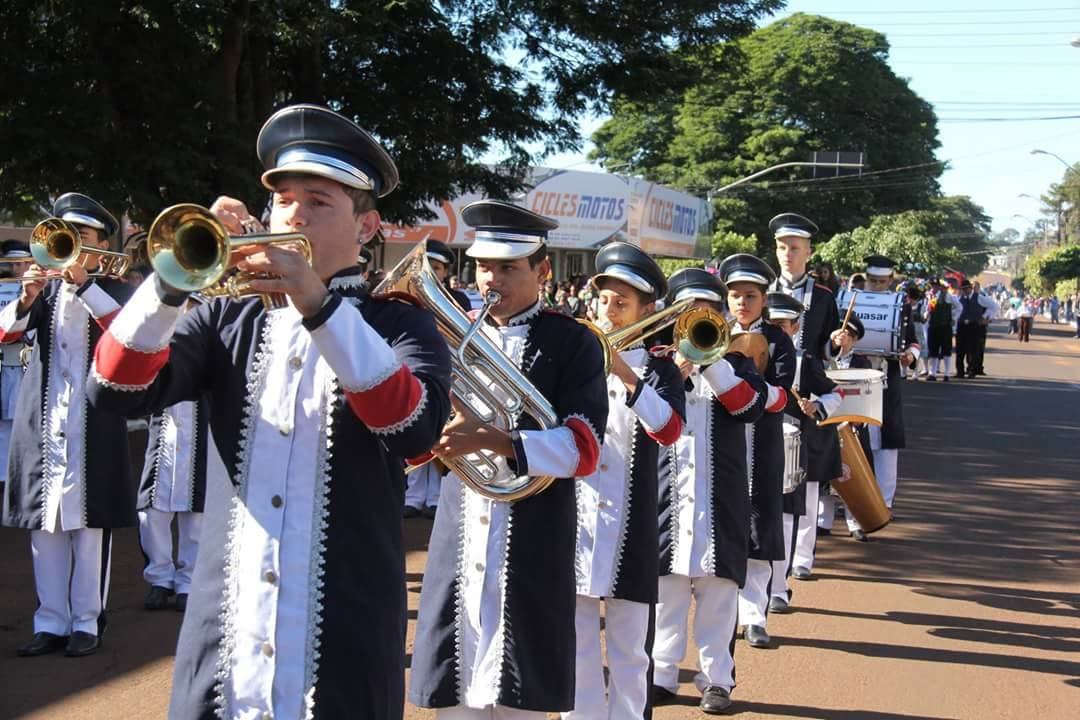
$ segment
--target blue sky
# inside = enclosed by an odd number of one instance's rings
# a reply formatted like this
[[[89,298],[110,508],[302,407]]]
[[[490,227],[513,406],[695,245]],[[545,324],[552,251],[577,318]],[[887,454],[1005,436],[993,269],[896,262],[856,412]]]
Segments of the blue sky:
[[[1060,180],[1065,168],[1055,157],[1030,154],[1033,148],[1057,154],[1069,163],[1080,162],[1080,117],[1061,120],[1035,120],[1031,118],[1080,116],[1080,47],[1072,47],[1069,41],[1080,37],[1080,2],[1061,0],[922,0],[900,3],[877,0],[791,0],[783,10],[767,22],[797,12],[823,15],[877,30],[887,35],[891,45],[890,64],[899,76],[907,78],[912,89],[934,105],[939,119],[939,159],[951,161],[941,180],[945,193],[970,195],[992,215],[996,232],[1010,226],[1024,232],[1041,213],[1038,197],[1053,182]],[[588,146],[582,153],[554,155],[544,161],[545,166],[592,169],[584,159]],[[581,123],[586,136],[603,120],[590,117]],[[1009,122],[987,121],[1006,117]]]

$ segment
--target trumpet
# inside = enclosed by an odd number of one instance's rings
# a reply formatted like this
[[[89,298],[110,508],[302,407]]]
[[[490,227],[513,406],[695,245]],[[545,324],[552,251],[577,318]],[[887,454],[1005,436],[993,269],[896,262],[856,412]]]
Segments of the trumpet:
[[[147,256],[152,267],[165,283],[180,290],[199,293],[207,297],[228,297],[234,299],[255,295],[259,295],[268,311],[287,305],[287,298],[281,293],[263,293],[252,288],[252,281],[268,277],[265,273],[240,272],[230,268],[233,255],[237,250],[253,246],[285,245],[297,247],[310,265],[312,260],[310,243],[302,233],[264,233],[230,236],[223,224],[207,209],[195,204],[178,204],[165,209],[154,220],[147,235]]]
[[[126,253],[111,251],[83,245],[77,226],[60,218],[52,217],[37,223],[31,234],[30,249],[33,260],[39,266],[50,270],[61,271],[77,263],[93,257],[97,258],[98,268],[87,276],[91,278],[122,278],[131,266],[131,257]],[[32,278],[3,278],[0,282],[8,283],[59,277],[62,272],[54,272]]]
[[[730,329],[725,317],[710,309],[692,307],[694,299],[686,298],[620,329],[605,332],[595,324],[583,321],[601,341],[606,371],[610,373],[613,354],[629,347],[643,338],[674,325],[674,342],[666,350],[676,350],[685,358],[696,365],[706,365],[714,363],[725,355],[730,343]]]

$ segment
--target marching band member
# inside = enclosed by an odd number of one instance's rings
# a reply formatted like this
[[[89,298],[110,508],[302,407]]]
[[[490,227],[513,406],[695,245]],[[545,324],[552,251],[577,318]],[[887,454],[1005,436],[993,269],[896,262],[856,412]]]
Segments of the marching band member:
[[[719,266],[719,273],[728,290],[728,308],[733,317],[732,334],[759,333],[765,336],[769,347],[768,363],[763,375],[767,391],[764,414],[754,423],[746,427],[750,499],[750,544],[745,583],[739,592],[739,624],[745,627],[745,638],[751,647],[771,647],[771,640],[766,631],[766,625],[773,561],[785,559],[782,510],[784,462],[783,437],[783,411],[787,404],[787,396],[796,373],[796,355],[792,340],[780,329],[763,322],[766,289],[775,279],[772,269],[762,260],[746,253],[728,256]]]
[[[789,394],[784,418],[799,427],[801,448],[800,463],[806,474],[805,479],[796,490],[783,496],[784,545],[786,556],[785,561],[774,561],[769,611],[781,613],[789,612],[791,594],[786,577],[792,574],[805,579],[811,575],[820,482],[839,476],[841,472],[839,441],[835,431],[824,438],[834,446],[821,443],[815,445],[818,435],[817,421],[826,419],[839,405],[841,400],[836,384],[826,376],[823,362],[809,351],[803,351],[796,356],[796,380],[792,386],[794,392]],[[766,298],[766,314],[769,324],[779,327],[792,338],[798,335],[804,305],[794,298],[781,292],[771,292]],[[796,540],[810,537],[809,548],[800,548]],[[803,525],[810,525],[809,533],[803,531]]]
[[[407,483],[405,498],[404,518],[408,519],[422,515],[429,518],[434,518],[437,508],[443,472],[443,466],[438,462],[429,462],[406,475]],[[434,273],[463,311],[470,311],[470,303],[468,297],[459,290],[451,289],[446,281],[454,262],[454,255],[446,244],[438,240],[428,239],[426,243],[426,255],[431,268]]]
[[[438,709],[439,718],[543,718],[547,712],[570,711],[574,705],[576,481],[596,471],[608,409],[602,350],[595,336],[582,323],[542,308],[538,293],[550,270],[545,237],[558,223],[513,204],[483,199],[462,209],[462,220],[475,230],[475,240],[466,253],[477,260],[477,281],[481,294],[500,293],[481,332],[497,343],[557,413],[558,425],[541,431],[527,415],[510,431],[482,423],[465,405],[456,404],[457,413],[432,451],[446,460],[485,449],[504,459],[508,469],[518,476],[550,476],[558,478],[542,492],[514,502],[491,500],[464,484],[454,472],[444,478],[425,571],[411,669],[409,699],[418,706]]]
[[[130,291],[122,281],[110,278],[87,279],[98,263],[92,254],[63,270],[61,280],[46,280],[39,265],[30,265],[18,300],[0,311],[0,343],[12,343],[33,330],[35,335],[31,360],[20,391],[8,465],[8,482],[4,500],[3,525],[31,530],[35,583],[40,605],[34,615],[34,638],[17,650],[21,656],[41,655],[66,647],[67,656],[89,655],[99,649],[105,626],[111,552],[111,529],[136,525],[134,478],[130,464],[125,420],[121,415],[88,406],[85,393],[86,378],[94,349]],[[87,195],[67,192],[55,201],[52,214],[76,225],[84,246],[106,250],[119,224],[105,208]]]
[[[145,562],[143,577],[151,585],[144,599],[144,608],[154,611],[166,608],[170,596],[176,595],[175,607],[178,612],[185,612],[197,553],[206,493],[207,453],[217,451],[208,447],[207,404],[202,400],[181,402],[151,417],[143,473],[138,495],[139,539]],[[175,564],[171,522],[176,518],[178,540]]]
[[[899,358],[874,356],[868,357],[871,368],[886,371],[886,388],[884,394],[883,423],[880,427],[873,425],[868,428],[873,457],[873,464],[877,481],[887,506],[892,507],[897,485],[898,453],[906,445],[903,413],[901,365],[910,367],[919,355],[920,350],[910,318],[911,306],[905,302],[903,306],[901,325],[904,347]],[[870,292],[888,292],[893,286],[895,261],[880,255],[872,255],[865,258],[867,281],[866,290]],[[853,537],[860,541],[866,541],[870,538],[856,524],[849,523]]]
[[[5,482],[8,455],[17,399],[23,377],[22,350],[27,347],[25,337],[15,342],[0,344],[0,493],[2,493]],[[5,241],[1,246],[0,261],[0,277],[15,278],[20,277],[32,259],[27,244],[13,239]],[[13,282],[0,283],[0,311],[9,304],[17,301],[21,293],[21,285]]]
[[[403,715],[406,608],[402,524],[403,458],[420,455],[435,443],[449,413],[449,354],[430,314],[406,303],[370,296],[361,281],[357,247],[373,238],[381,223],[375,202],[398,186],[398,172],[389,154],[353,122],[320,106],[298,105],[280,109],[265,122],[257,142],[264,186],[271,191],[270,231],[304,233],[313,251],[310,265],[295,246],[249,246],[237,268],[265,275],[252,282],[256,292],[283,293],[288,305],[269,312],[257,297],[219,298],[183,314],[187,296],[156,274],[142,284],[114,322],[97,351],[89,390],[95,404],[131,415],[160,411],[178,402],[208,396],[210,429],[221,463],[207,477],[229,479],[210,486],[200,551],[174,666],[170,718],[333,717],[399,718]],[[256,223],[242,202],[222,196],[210,208],[232,234]]]
[[[947,287],[940,279],[935,278],[932,282],[933,293],[928,302],[927,338],[928,344],[927,352],[930,362],[927,380],[936,381],[939,369],[943,369],[943,382],[949,382],[951,357],[953,349],[953,336],[955,324],[962,311],[960,303],[955,296],[948,292]]]
[[[576,637],[577,645],[574,711],[563,714],[567,718],[645,718],[650,689],[648,676],[658,572],[657,474],[660,445],[671,446],[681,435],[685,410],[685,392],[680,372],[666,352],[653,354],[640,342],[612,356],[612,371],[607,380],[609,409],[606,433],[597,471],[577,481],[578,511]],[[593,283],[598,291],[598,324],[606,333],[621,329],[655,312],[655,301],[667,293],[667,280],[654,260],[639,248],[624,242],[611,242],[598,252]],[[606,700],[600,637],[600,605],[604,606],[608,675]]]
[[[801,303],[806,308],[799,321],[799,329],[792,339],[797,353],[809,352],[822,362],[850,351],[853,341],[850,334],[840,331],[841,322],[834,294],[807,272],[807,264],[812,254],[812,237],[819,229],[813,222],[798,214],[784,213],[773,218],[768,225],[775,238],[776,255],[781,274],[770,287],[770,291],[785,293]],[[823,465],[837,465],[839,456],[839,441],[835,427],[811,425],[803,428],[803,441],[808,453],[807,465],[817,470]],[[817,531],[814,523],[804,522],[797,529],[792,574],[804,580],[811,576]],[[818,485],[808,476],[805,494],[806,505],[800,514],[810,518],[816,516],[818,503]]]
[[[686,427],[671,450],[662,453],[659,475],[660,573],[654,648],[653,700],[658,704],[673,700],[678,688],[679,665],[687,652],[690,599],[696,602],[693,636],[699,651],[699,672],[693,680],[702,697],[699,707],[708,714],[723,713],[731,704],[730,694],[735,686],[734,640],[738,616],[738,593],[746,578],[750,517],[746,434],[744,428],[762,415],[767,396],[766,386],[751,360],[738,353],[728,353],[726,357],[707,367],[697,367],[676,355],[686,388]],[[689,297],[720,314],[727,290],[718,277],[698,267],[678,271],[670,277],[667,305]]]

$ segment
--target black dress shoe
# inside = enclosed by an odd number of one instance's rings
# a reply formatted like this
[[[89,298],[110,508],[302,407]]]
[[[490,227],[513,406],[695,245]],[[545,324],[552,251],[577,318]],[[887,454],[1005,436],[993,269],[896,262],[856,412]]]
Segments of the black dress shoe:
[[[89,655],[95,653],[101,646],[101,639],[96,635],[80,631],[77,631],[72,633],[65,649],[65,655],[69,657],[80,657]]]
[[[186,609],[188,598],[188,593],[179,593],[176,595],[175,610],[182,613],[186,611]]]
[[[708,714],[721,714],[726,712],[730,707],[732,703],[728,691],[720,687],[714,686],[707,686],[704,692],[700,703],[700,707],[702,711]]]
[[[758,648],[771,648],[771,638],[763,626],[751,625],[746,625],[745,636],[747,642],[751,647]]]
[[[63,648],[66,644],[68,638],[47,632],[40,632],[35,633],[31,641],[17,648],[16,654],[21,657],[28,657],[44,655],[54,652]]]
[[[798,566],[793,569],[792,574],[793,577],[800,580],[806,580],[812,578],[812,571],[808,568]]]
[[[851,534],[852,538],[860,542],[869,542],[870,540],[869,536],[862,530],[854,530]]]
[[[949,381],[949,375],[948,377],[947,375],[943,377],[943,382],[948,383]]]
[[[932,375],[928,375],[926,379],[929,381],[933,382],[937,380],[936,376]]]
[[[827,528],[821,527],[817,527],[816,534],[818,537],[829,536],[831,535],[831,530]]]
[[[437,506],[427,506],[421,511],[424,517],[432,520],[435,518],[437,510]]]
[[[677,697],[676,693],[661,686],[653,685],[652,688],[652,702],[654,706],[659,706],[668,704],[674,701]]]
[[[790,614],[792,610],[789,603],[785,598],[778,596],[774,596],[770,598],[769,605],[769,611],[778,614]]]
[[[163,609],[167,606],[169,597],[173,594],[173,590],[159,586],[151,586],[144,599],[144,607],[146,610],[155,611]]]
[[[410,519],[418,517],[420,514],[420,510],[417,508],[412,506],[406,505],[403,511],[403,517],[406,519]]]

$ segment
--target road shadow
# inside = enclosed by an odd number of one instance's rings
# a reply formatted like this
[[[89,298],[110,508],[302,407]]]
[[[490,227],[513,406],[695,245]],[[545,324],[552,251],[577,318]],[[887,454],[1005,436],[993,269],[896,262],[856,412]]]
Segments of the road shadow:
[[[865,710],[847,710],[832,708],[823,708],[784,704],[742,701],[734,701],[731,708],[731,714],[751,712],[771,717],[783,717],[837,720],[943,720],[947,720],[946,716],[929,716]]]
[[[1080,628],[1039,624],[1001,621],[978,618],[936,614],[895,611],[887,611],[880,614],[864,613],[826,608],[800,607],[797,611],[801,614],[818,615],[875,621],[889,621],[912,626],[939,627],[968,631],[983,631],[995,635],[1000,634],[1013,633],[1029,637],[1054,639],[1080,638]]]

